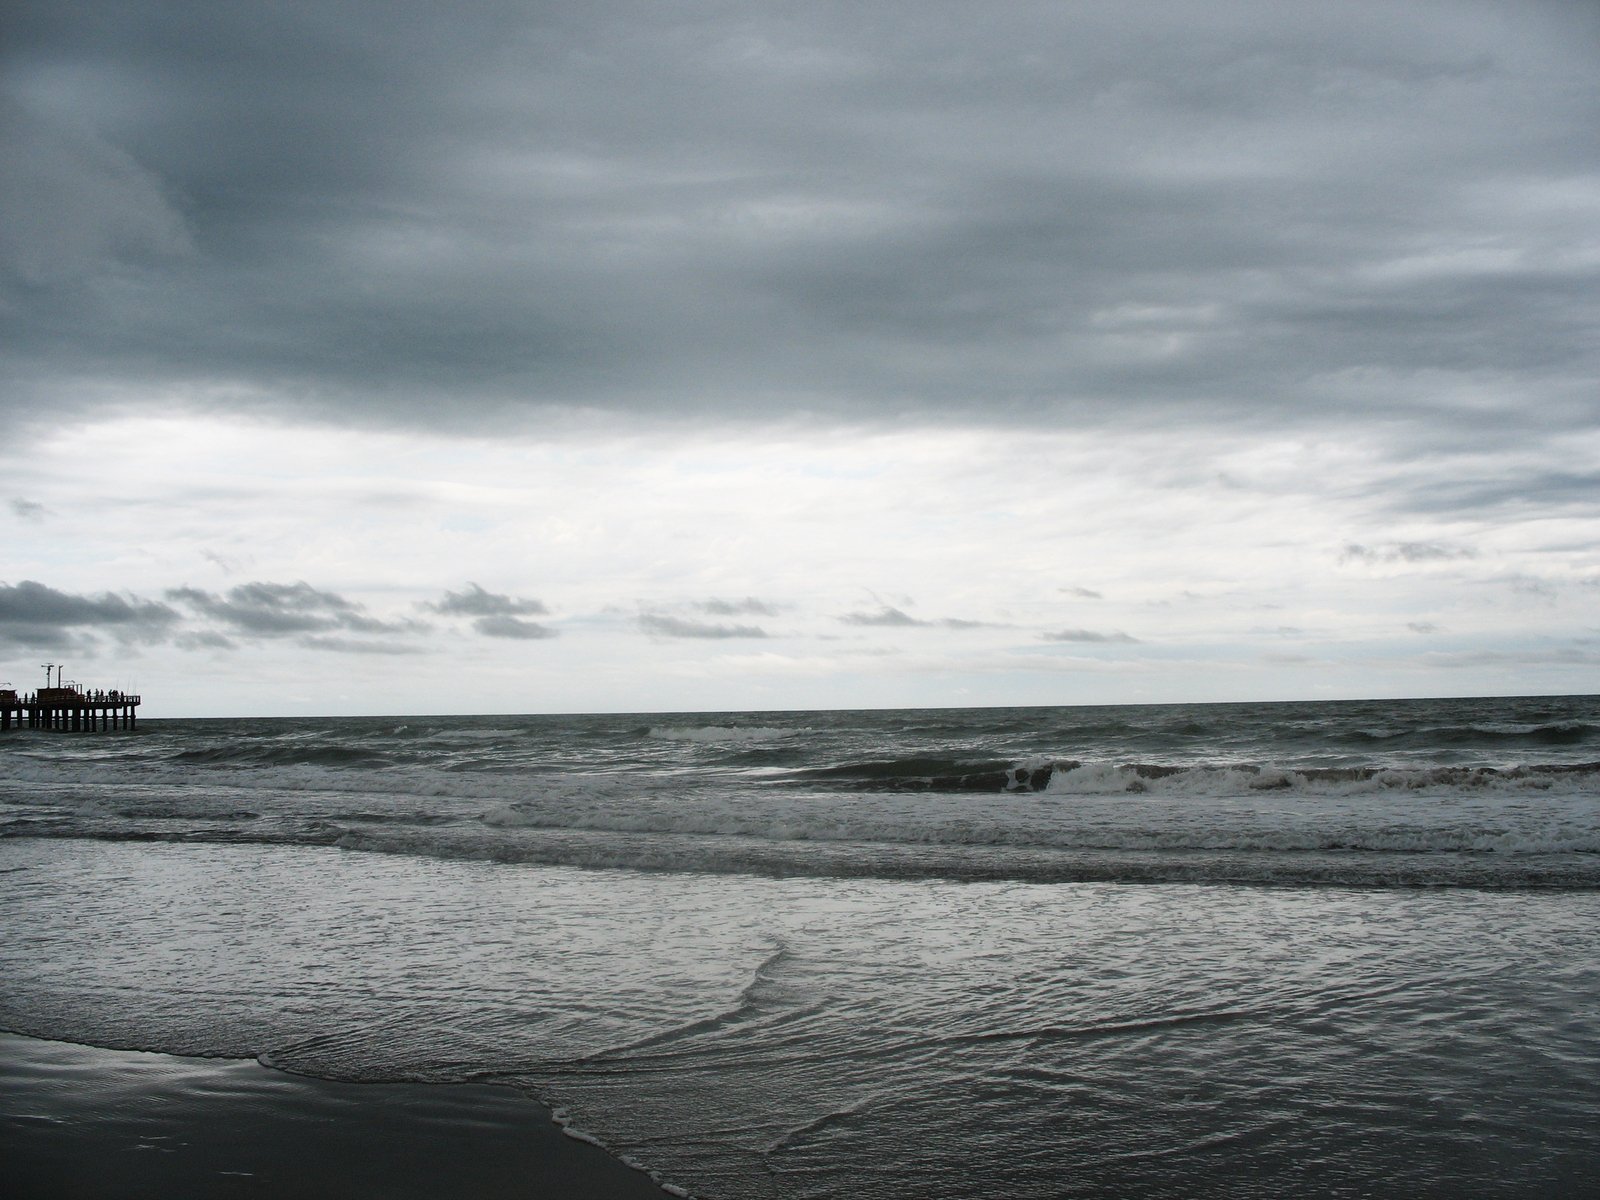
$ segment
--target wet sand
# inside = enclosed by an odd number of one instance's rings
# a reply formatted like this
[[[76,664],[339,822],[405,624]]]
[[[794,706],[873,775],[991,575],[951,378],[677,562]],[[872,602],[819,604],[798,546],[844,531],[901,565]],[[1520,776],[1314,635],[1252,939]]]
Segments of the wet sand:
[[[14,1200],[119,1200],[256,1197],[280,1200],[470,1197],[481,1200],[659,1200],[665,1194],[649,1177],[624,1165],[597,1147],[563,1135],[546,1108],[507,1088],[485,1085],[341,1084],[286,1074],[255,1062],[201,1059],[87,1047],[0,1033],[0,1193]]]

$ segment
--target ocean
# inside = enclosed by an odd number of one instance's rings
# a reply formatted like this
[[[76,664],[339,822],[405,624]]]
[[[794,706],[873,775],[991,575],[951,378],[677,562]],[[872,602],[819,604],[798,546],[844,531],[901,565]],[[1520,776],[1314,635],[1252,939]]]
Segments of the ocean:
[[[893,711],[144,721],[131,733],[0,733],[0,1028],[37,1037],[188,1055],[243,1058],[338,1081],[503,1082],[547,1101],[567,1124],[681,1194],[709,1198],[1468,1196],[1600,1195],[1600,697]]]

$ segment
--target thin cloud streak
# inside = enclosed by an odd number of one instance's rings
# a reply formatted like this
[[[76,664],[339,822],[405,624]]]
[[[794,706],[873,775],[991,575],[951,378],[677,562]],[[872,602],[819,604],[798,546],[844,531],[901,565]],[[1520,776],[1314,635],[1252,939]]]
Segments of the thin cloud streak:
[[[643,614],[638,619],[639,627],[646,633],[656,637],[723,640],[728,639],[760,639],[768,637],[767,631],[757,626],[699,622],[661,614]]]
[[[1105,644],[1137,644],[1141,640],[1122,632],[1104,632],[1081,629],[1064,629],[1040,634],[1042,640],[1053,642]]]

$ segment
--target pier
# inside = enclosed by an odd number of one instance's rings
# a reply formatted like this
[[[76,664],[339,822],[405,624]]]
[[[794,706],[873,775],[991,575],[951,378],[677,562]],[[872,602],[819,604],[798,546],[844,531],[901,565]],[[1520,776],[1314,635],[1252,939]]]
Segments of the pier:
[[[71,681],[62,682],[58,679],[55,686],[47,686],[31,693],[22,693],[8,685],[0,685],[0,731],[22,728],[85,732],[135,729],[140,695],[114,690],[86,689]]]

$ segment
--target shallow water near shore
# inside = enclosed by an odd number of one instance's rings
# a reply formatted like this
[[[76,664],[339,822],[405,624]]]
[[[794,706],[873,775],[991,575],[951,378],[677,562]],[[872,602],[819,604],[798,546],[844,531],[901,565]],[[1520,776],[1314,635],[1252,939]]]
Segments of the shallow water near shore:
[[[0,843],[0,1025],[27,1034],[174,1053],[250,1057],[326,1079],[507,1083],[562,1109],[572,1125],[673,1186],[701,1197],[1567,1195],[1596,1187],[1600,1140],[1600,890],[1596,886],[1596,702],[1581,699],[1338,706],[936,713],[722,715],[716,718],[479,718],[410,723],[224,722],[115,740],[31,738],[0,749],[19,768],[0,789],[8,837]]]

